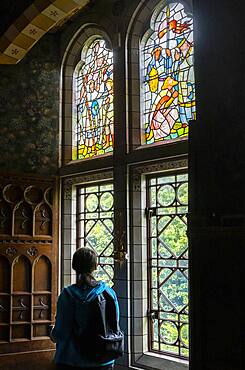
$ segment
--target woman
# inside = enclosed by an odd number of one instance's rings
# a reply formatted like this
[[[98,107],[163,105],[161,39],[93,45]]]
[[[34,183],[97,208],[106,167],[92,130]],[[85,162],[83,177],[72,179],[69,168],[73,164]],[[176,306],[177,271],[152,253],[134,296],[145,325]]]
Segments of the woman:
[[[76,328],[78,327],[88,331],[92,320],[88,317],[91,312],[91,307],[89,304],[93,302],[101,293],[106,292],[114,301],[117,313],[117,319],[119,319],[119,308],[117,298],[115,292],[103,282],[97,282],[93,276],[93,271],[97,269],[97,255],[91,248],[78,248],[73,256],[72,267],[76,272],[77,278],[77,282],[63,289],[58,299],[55,325],[51,332],[51,337],[56,344],[55,362],[58,370],[77,370],[83,368],[102,370],[111,370],[114,364],[113,360],[105,363],[101,363],[88,357],[80,351],[81,345],[78,341],[76,334]]]

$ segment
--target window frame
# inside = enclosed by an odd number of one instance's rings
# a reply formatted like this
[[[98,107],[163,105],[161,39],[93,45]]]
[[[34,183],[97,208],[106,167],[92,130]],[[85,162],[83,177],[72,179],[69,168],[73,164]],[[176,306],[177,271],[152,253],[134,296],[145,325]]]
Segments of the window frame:
[[[88,38],[81,49],[81,54],[80,60],[77,64],[74,71],[73,76],[73,88],[72,86],[73,92],[73,105],[72,109],[73,113],[72,122],[72,128],[76,127],[76,131],[78,128],[78,108],[77,97],[78,93],[77,80],[80,73],[83,69],[86,64],[86,60],[87,54],[94,42],[99,40],[104,41],[107,49],[113,54],[111,45],[108,45],[108,39],[96,34]],[[96,154],[90,158],[89,157],[85,158],[80,158],[72,159],[72,161],[77,161],[87,159],[91,159],[105,156],[109,155],[113,155],[113,143],[112,146],[112,150],[103,154]],[[73,128],[72,146],[72,150],[76,149],[76,157],[78,157],[78,145],[77,134]],[[113,118],[113,130],[114,128],[114,116]],[[113,56],[112,54],[112,67],[113,65]],[[114,107],[113,109],[113,115],[114,113]],[[94,70],[91,72],[94,73]],[[99,70],[101,70],[101,66]]]
[[[156,309],[152,308],[153,304],[153,299],[151,295],[152,289],[155,289],[152,283],[152,277],[151,273],[152,268],[160,268],[160,264],[154,265],[148,261],[152,253],[150,238],[159,238],[159,235],[155,236],[152,234],[150,234],[151,230],[151,222],[150,209],[155,208],[162,208],[156,205],[151,207],[150,202],[150,189],[147,187],[152,187],[156,188],[164,184],[159,184],[151,185],[150,182],[154,179],[158,183],[158,179],[166,176],[175,177],[174,184],[174,188],[178,181],[177,176],[182,175],[186,175],[188,176],[188,172],[182,169],[179,169],[174,171],[168,171],[157,173],[145,175],[146,189],[146,207],[145,211],[147,227],[146,233],[147,235],[147,258],[148,264],[147,269],[148,273],[148,277],[147,281],[148,285],[148,300],[148,345],[149,351],[157,354],[167,356],[171,358],[175,358],[182,359],[188,361],[189,357],[184,356],[180,354],[169,353],[156,349],[151,348],[153,340],[153,335],[152,331],[154,330],[153,322],[150,318],[152,313],[161,311],[165,313],[169,313],[162,308],[161,308],[158,301],[158,308]],[[174,202],[176,202],[176,207],[187,207],[187,211],[179,213],[179,212],[175,210],[175,214],[172,213],[169,215],[172,219],[185,217],[187,220],[188,210],[188,204],[181,204],[181,202],[176,194]],[[186,324],[189,328],[189,313],[182,313],[188,317]],[[154,259],[161,260],[168,259],[168,257],[154,257]],[[159,215],[157,210],[154,216],[157,218],[163,216],[163,214]],[[158,347],[161,343],[161,339],[158,333]],[[188,295],[188,303],[186,306],[188,312],[189,310],[189,293]],[[174,268],[179,272],[182,268],[178,266]],[[189,249],[188,244],[184,253],[188,253]],[[188,283],[188,288],[187,292],[189,292],[189,278],[186,276]],[[175,261],[179,261],[180,256],[176,256]],[[181,184],[188,184],[188,179],[186,181]],[[184,259],[189,262],[189,258],[188,256]],[[189,273],[189,263],[186,269]],[[177,309],[176,315],[181,315]],[[178,346],[179,352],[181,349],[182,346]],[[187,231],[187,224],[185,223],[186,228],[185,235]],[[179,330],[178,335],[181,336],[181,332]],[[170,208],[170,205],[167,205],[166,208]],[[161,320],[158,316],[157,320]],[[179,325],[181,322],[179,317],[179,319]],[[164,319],[165,321],[169,319]],[[166,216],[169,214],[165,214]],[[188,195],[188,189],[187,192]]]
[[[147,291],[147,285],[145,281],[145,270],[142,266],[147,263],[146,257],[147,255],[146,235],[142,234],[146,228],[144,209],[142,205],[145,188],[145,177],[150,174],[172,170],[188,170],[188,138],[180,138],[176,140],[142,145],[141,140],[142,131],[141,124],[141,71],[140,48],[142,39],[150,27],[150,21],[154,12],[165,6],[157,0],[150,0],[148,1],[140,1],[134,12],[129,25],[126,42],[128,69],[127,77],[128,89],[128,104],[129,142],[128,146],[129,150],[128,160],[129,170],[130,194],[129,207],[132,213],[129,217],[130,233],[129,240],[131,273],[130,277],[131,291],[131,304],[130,308],[131,316],[130,328],[131,338],[131,362],[132,366],[149,370],[153,368],[156,369],[184,370],[189,368],[189,361],[175,357],[152,352],[148,351],[147,300],[142,292]],[[179,2],[183,4],[187,13],[191,13],[191,1],[180,0]],[[177,1],[166,1],[166,3]]]
[[[146,24],[146,29],[139,41],[140,59],[139,58],[140,82],[140,128],[141,132],[140,139],[141,139],[140,146],[156,145],[156,141],[151,144],[147,144],[145,138],[143,140],[143,136],[145,136],[145,130],[143,129],[144,123],[144,111],[146,108],[144,102],[144,94],[145,92],[142,83],[145,78],[145,74],[142,72],[146,69],[143,56],[144,50],[152,34],[154,34],[155,30],[154,22],[155,22],[161,12],[161,10],[165,10],[168,5],[175,4],[182,5],[186,15],[193,19],[192,11],[191,13],[190,8],[190,4],[186,1],[174,1],[172,0],[168,1],[166,0],[164,5],[160,1],[156,6],[150,16]],[[159,142],[163,145],[166,145],[166,143],[177,143],[182,140],[188,140],[188,133],[187,136],[182,136],[175,138],[165,140]],[[194,68],[192,63],[190,67]],[[154,27],[152,29],[152,22]],[[168,38],[167,43],[170,42]],[[192,37],[193,35],[193,29],[192,31]],[[167,76],[169,77],[169,71]]]
[[[161,141],[158,143],[149,144],[143,143],[142,136],[142,109],[143,109],[141,88],[142,74],[141,45],[146,35],[153,31],[150,25],[152,17],[159,12],[159,9],[164,8],[167,4],[179,2],[183,5],[187,14],[192,14],[192,0],[180,0],[176,1],[172,0],[165,0],[165,4],[163,4],[158,0],[151,0],[147,1],[141,1],[136,9],[130,22],[127,35],[128,63],[128,93],[129,97],[128,102],[129,107],[128,112],[128,122],[131,122],[131,127],[129,127],[129,152],[152,149],[155,147],[161,148],[159,147],[164,146],[168,147],[167,151],[171,154],[172,149],[178,150],[178,147],[185,150],[180,150],[181,154],[189,152],[183,148],[188,147],[188,137],[181,137],[177,139],[169,140],[165,142]]]
[[[104,39],[109,49],[112,49],[112,44],[106,32],[101,28],[90,25],[80,29],[73,37],[68,45],[62,62],[61,71],[61,79],[60,83],[61,87],[61,99],[60,109],[61,113],[60,120],[60,130],[61,134],[60,151],[60,159],[61,175],[63,175],[63,170],[72,175],[72,167],[76,166],[76,169],[79,165],[79,171],[84,171],[84,167],[87,168],[82,163],[97,160],[97,162],[102,162],[98,160],[108,157],[112,157],[112,153],[108,153],[98,156],[98,158],[88,158],[72,160],[72,156],[74,132],[73,128],[74,122],[77,118],[76,105],[73,101],[76,101],[76,92],[74,88],[76,75],[81,67],[83,63],[82,59],[84,52],[95,39]],[[67,165],[71,167],[67,170]],[[98,168],[100,168],[100,164],[98,164]],[[93,163],[92,168],[95,167]],[[87,165],[88,168],[91,165]]]
[[[132,211],[130,219],[130,243],[131,277],[131,329],[132,345],[131,360],[133,366],[142,368],[147,370],[154,369],[184,370],[189,368],[189,361],[174,356],[157,353],[149,350],[148,302],[148,298],[147,259],[148,252],[146,223],[147,221],[145,213],[146,205],[146,179],[149,175],[153,175],[183,173],[183,171],[188,171],[188,159],[186,154],[181,157],[174,159],[174,158],[156,161],[139,165],[132,165],[130,168],[131,189],[130,198],[130,208]]]
[[[81,229],[80,221],[82,221],[81,216],[82,212],[81,211],[81,207],[80,198],[84,196],[84,199],[88,193],[85,192],[85,194],[81,194],[81,189],[86,189],[89,187],[94,186],[98,186],[99,188],[104,185],[112,185],[111,193],[113,194],[113,203],[114,203],[114,199],[113,182],[111,178],[111,180],[107,180],[101,181],[91,182],[80,184],[76,184],[76,243],[77,241],[76,246],[77,248],[81,247],[81,244],[86,245],[86,235],[82,236]],[[113,204],[111,212],[113,213],[113,217],[109,218],[113,222],[113,227],[112,238],[111,242],[113,246],[113,250],[114,252],[114,204]],[[107,265],[111,266],[113,270],[113,278],[109,280],[112,281],[114,280],[114,262],[113,260],[113,265],[107,263]],[[98,257],[98,267],[100,264],[100,260],[101,256],[96,250]],[[112,252],[112,255],[106,256],[102,256],[102,258],[107,258],[105,257],[113,258],[113,254]],[[85,215],[83,219],[84,223],[89,220],[87,219]],[[86,216],[87,210],[86,212],[86,207],[84,207],[84,212],[83,212]],[[90,219],[93,220],[100,221],[100,217],[96,219]],[[110,285],[106,280],[102,280],[104,281],[108,284]],[[101,209],[100,210],[95,212],[102,212]],[[90,244],[88,247],[91,248]],[[104,219],[109,219],[107,217]],[[96,193],[92,193],[90,194],[94,194]],[[97,191],[100,192],[101,190]],[[113,288],[113,283],[112,286]]]
[[[75,273],[72,269],[72,256],[78,246],[77,241],[77,189],[79,186],[90,185],[94,184],[113,180],[113,174],[111,170],[100,172],[88,173],[81,175],[75,176],[73,177],[63,178],[61,183],[62,189],[62,242],[61,246],[62,256],[62,264],[61,268],[62,274],[62,278],[61,285],[65,286],[75,282],[76,277]]]
[[[117,365],[126,368],[134,367],[148,369],[160,369],[183,370],[188,368],[187,361],[152,353],[147,350],[147,331],[146,319],[147,303],[142,293],[143,289],[147,292],[147,287],[144,280],[134,278],[145,273],[142,263],[142,245],[137,238],[145,231],[145,225],[140,220],[140,216],[144,221],[144,211],[141,204],[144,191],[144,179],[146,175],[153,173],[183,169],[187,169],[188,139],[180,139],[174,142],[156,143],[152,145],[140,145],[141,127],[140,104],[140,82],[139,43],[149,24],[149,20],[155,7],[159,4],[159,0],[141,0],[130,6],[127,13],[128,23],[119,33],[117,24],[104,19],[95,12],[88,23],[84,14],[84,26],[78,25],[79,29],[72,37],[66,49],[62,64],[61,75],[61,106],[60,129],[63,138],[60,144],[60,172],[63,196],[62,217],[62,243],[61,248],[62,254],[63,286],[75,281],[75,275],[71,269],[71,257],[76,248],[75,216],[76,212],[76,186],[83,184],[89,184],[113,179],[115,201],[114,205],[115,219],[117,223],[118,233],[115,237],[115,249],[120,259],[115,262],[114,287],[118,295],[121,314],[121,325],[125,332],[125,356],[117,361]],[[81,51],[88,38],[96,35],[111,42],[112,48],[115,55],[113,68],[115,89],[114,104],[115,139],[113,155],[109,154],[91,158],[72,161],[72,94],[73,74],[76,66],[80,60]]]

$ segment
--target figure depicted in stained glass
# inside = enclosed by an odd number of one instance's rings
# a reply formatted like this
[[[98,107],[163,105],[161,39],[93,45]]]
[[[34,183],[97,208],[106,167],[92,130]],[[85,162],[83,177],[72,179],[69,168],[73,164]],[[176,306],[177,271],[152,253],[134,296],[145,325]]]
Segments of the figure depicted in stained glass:
[[[97,155],[104,154],[113,150],[113,120],[114,116],[113,111],[113,77],[112,52],[106,48],[104,40],[99,39],[94,41],[87,50],[85,57],[85,62],[80,70],[76,81],[77,87],[77,135],[74,159],[88,158]]]
[[[113,80],[109,78],[106,82],[105,84],[105,88],[108,94],[106,98],[104,99],[103,104],[103,113],[105,125],[104,127],[105,141],[105,148],[109,148],[113,142],[114,140],[114,127],[113,123],[114,119],[114,114],[113,109],[111,109],[113,106]]]
[[[145,77],[144,82],[143,110],[144,118],[145,142],[148,144],[163,140],[176,139],[188,135],[188,121],[195,118],[195,100],[193,62],[193,42],[192,19],[187,16],[184,10],[184,5],[173,3],[168,5],[158,13],[152,26],[153,31],[147,40],[144,46],[144,73]]]

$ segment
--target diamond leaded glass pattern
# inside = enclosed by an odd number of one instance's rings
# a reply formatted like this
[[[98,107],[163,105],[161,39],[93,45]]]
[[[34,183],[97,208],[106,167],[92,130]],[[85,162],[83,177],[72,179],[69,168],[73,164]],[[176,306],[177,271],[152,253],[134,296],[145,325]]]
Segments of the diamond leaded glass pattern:
[[[188,178],[187,174],[176,174],[178,175],[157,176],[149,178],[147,190],[148,213],[148,272],[150,288],[149,299],[149,308],[150,346],[150,350],[186,358],[188,357],[189,338],[188,333],[188,243],[186,234],[188,205]]]
[[[189,14],[186,14],[184,6],[179,3],[172,3],[159,9],[152,18],[151,23],[151,30],[147,32],[142,43],[142,102],[143,124],[144,144],[152,144],[156,142],[177,139],[187,136],[189,120],[195,119],[195,89],[193,63],[193,21]]]
[[[111,286],[113,285],[114,267],[114,263],[113,254],[114,250],[113,246],[114,212],[113,183],[101,183],[101,184],[79,187],[78,190],[78,213],[77,217],[78,231],[78,237],[79,247],[89,247],[96,251],[98,258],[98,269],[96,273],[96,277],[98,280],[102,280]]]

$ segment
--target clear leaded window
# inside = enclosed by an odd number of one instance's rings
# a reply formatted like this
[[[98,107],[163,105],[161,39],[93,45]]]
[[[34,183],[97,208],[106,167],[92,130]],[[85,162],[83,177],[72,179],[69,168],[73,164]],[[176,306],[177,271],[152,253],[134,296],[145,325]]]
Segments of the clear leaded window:
[[[77,192],[77,233],[78,247],[90,247],[98,254],[98,269],[96,273],[96,277],[98,280],[102,280],[112,286],[113,284],[114,271],[113,246],[114,210],[113,187],[113,183],[101,183],[101,184],[82,186],[78,187]]]
[[[184,358],[188,357],[189,340],[188,331],[188,245],[186,231],[187,226],[188,198],[188,178],[187,174],[175,174],[171,175],[156,175],[152,176],[147,179],[147,204],[148,224],[147,228],[148,240],[148,257],[149,297],[148,301],[149,317],[149,340],[150,350]]]
[[[145,35],[142,42],[141,55],[142,53],[142,115],[144,144],[151,144],[156,142],[176,139],[188,136],[188,128],[189,120],[195,119],[195,90],[193,64],[193,21],[189,14],[187,15],[183,5],[179,3],[171,3],[164,7],[158,8],[158,11],[153,14],[151,21],[151,28]]]
[[[75,96],[75,110],[74,129],[73,152],[73,159],[82,159],[105,154],[113,151],[114,122],[113,99],[113,53],[107,48],[104,40],[100,39],[96,39],[89,46],[84,48],[82,54],[82,61],[79,63],[80,67],[77,72],[74,82]]]

